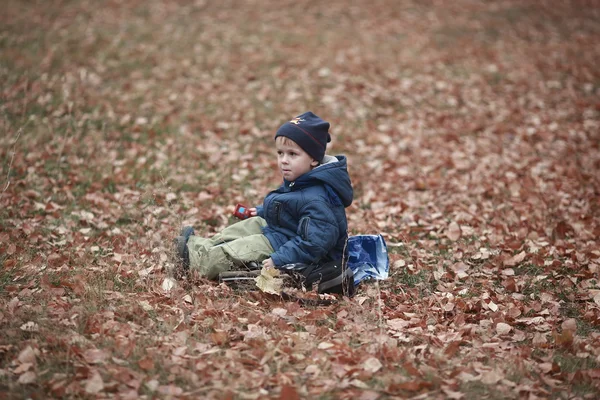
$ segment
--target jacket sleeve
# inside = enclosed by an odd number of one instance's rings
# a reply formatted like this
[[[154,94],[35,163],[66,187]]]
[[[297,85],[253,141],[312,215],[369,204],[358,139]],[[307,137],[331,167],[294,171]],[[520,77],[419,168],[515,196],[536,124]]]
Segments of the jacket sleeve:
[[[306,204],[300,211],[301,216],[299,225],[297,229],[296,236],[292,238],[280,247],[270,256],[276,266],[281,266],[292,263],[303,263],[310,264],[318,261],[326,255],[335,245],[339,236],[339,228],[334,214],[327,203],[321,200],[315,200]]]
[[[257,216],[264,218],[264,210],[263,205],[258,205],[257,207],[256,205]]]

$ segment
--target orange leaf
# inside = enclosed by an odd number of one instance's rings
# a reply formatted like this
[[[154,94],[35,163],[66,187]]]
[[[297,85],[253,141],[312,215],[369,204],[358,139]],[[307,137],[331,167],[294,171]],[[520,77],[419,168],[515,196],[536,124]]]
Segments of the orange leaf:
[[[554,335],[554,339],[557,346],[563,347],[566,348],[570,348],[573,343],[574,338],[573,335],[573,331],[568,330],[564,330],[562,333]]]
[[[210,336],[212,340],[215,344],[220,346],[221,345],[226,344],[228,341],[228,336],[226,332],[224,331],[218,330],[211,334]]]
[[[413,376],[420,376],[422,375],[420,371],[411,363],[409,362],[407,362],[402,365],[402,366],[408,374],[412,375]]]
[[[147,357],[144,358],[138,361],[138,364],[141,369],[147,371],[153,370],[154,368],[154,362],[151,358]]]
[[[298,400],[301,398],[300,397],[297,392],[295,387],[288,385],[284,385],[281,390],[281,392],[279,398],[282,400]]]
[[[444,355],[445,354],[449,357],[453,357],[457,352],[458,351],[461,344],[461,341],[455,340],[457,341],[452,341],[446,348],[444,351]]]

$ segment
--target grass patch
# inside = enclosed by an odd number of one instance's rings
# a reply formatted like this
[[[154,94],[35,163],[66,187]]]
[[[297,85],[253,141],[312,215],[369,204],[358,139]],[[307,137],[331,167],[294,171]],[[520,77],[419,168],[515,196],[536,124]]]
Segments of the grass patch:
[[[394,276],[396,282],[408,287],[421,287],[428,284],[429,280],[431,276],[428,272],[422,270],[414,274],[405,270],[400,273]]]
[[[496,400],[513,399],[515,394],[509,393],[502,393],[498,391],[496,387],[492,385],[487,385],[478,381],[470,382],[464,383],[460,385],[460,393],[467,393],[467,398]]]
[[[461,44],[461,41],[472,36],[474,32],[461,26],[462,27],[457,26],[447,25],[435,31],[434,36],[435,43],[438,48],[445,48]]]
[[[526,282],[525,286],[522,288],[521,293],[526,296],[534,295],[537,297],[544,292],[561,290],[557,286],[556,282],[552,279],[546,278],[547,279],[542,279],[536,282],[531,280]]]
[[[5,268],[4,263],[7,258],[4,256],[0,256],[0,262],[2,265],[2,269],[0,272],[0,292],[5,292],[6,288],[14,282],[15,272],[15,268]]]
[[[574,355],[566,353],[555,353],[553,360],[561,369],[563,372],[572,373],[582,370],[596,369],[600,368],[600,362],[597,361],[590,357],[584,358],[578,357]]]
[[[569,301],[564,301],[564,299],[560,309],[561,314],[566,318],[574,318],[577,323],[577,329],[576,334],[582,337],[588,337],[593,332],[599,332],[600,328],[587,321],[583,318],[582,311],[583,311],[579,304]]]
[[[514,267],[513,269],[516,276],[521,276],[525,275],[530,276],[536,276],[544,274],[544,269],[534,264],[528,263],[524,263]]]

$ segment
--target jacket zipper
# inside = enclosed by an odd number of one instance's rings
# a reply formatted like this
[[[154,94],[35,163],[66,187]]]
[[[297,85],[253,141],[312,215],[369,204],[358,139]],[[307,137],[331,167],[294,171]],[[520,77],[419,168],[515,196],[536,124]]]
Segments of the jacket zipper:
[[[275,211],[276,221],[277,225],[281,225],[280,222],[281,204],[281,203],[276,201],[275,204]]]
[[[308,240],[308,226],[310,221],[310,217],[304,217],[300,222],[300,230],[301,236],[304,240]]]

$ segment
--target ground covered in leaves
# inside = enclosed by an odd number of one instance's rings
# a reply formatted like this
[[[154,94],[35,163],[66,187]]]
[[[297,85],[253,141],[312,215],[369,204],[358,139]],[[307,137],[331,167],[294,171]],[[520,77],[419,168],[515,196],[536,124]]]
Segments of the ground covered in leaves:
[[[401,398],[595,398],[600,388],[600,68],[600,3],[596,1],[335,1],[7,1],[0,16],[0,191],[0,389],[3,397],[30,398],[339,398],[356,399]],[[335,298],[331,305],[303,305],[258,291],[244,291],[196,278],[167,285],[173,264],[171,240],[186,223],[207,236],[233,221],[231,214],[236,203],[258,204],[266,192],[280,184],[271,139],[281,122],[309,109],[333,123],[330,154],[347,154],[356,197],[348,212],[351,233],[383,233],[389,246],[391,265],[388,280],[362,284],[354,298]]]

